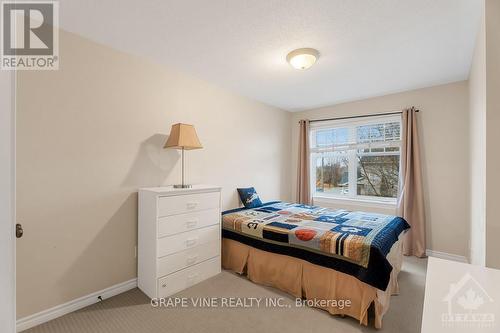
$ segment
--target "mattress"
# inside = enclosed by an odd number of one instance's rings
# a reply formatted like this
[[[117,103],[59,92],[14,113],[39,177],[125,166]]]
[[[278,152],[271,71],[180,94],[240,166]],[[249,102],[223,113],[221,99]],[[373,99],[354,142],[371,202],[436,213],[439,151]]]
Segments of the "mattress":
[[[340,209],[336,210],[322,207],[274,201],[267,203],[260,207],[249,209],[242,208],[223,212],[222,217],[222,236],[264,251],[296,257],[317,265],[336,270],[352,276],[380,290],[386,290],[390,280],[391,272],[393,268],[386,256],[401,234],[410,227],[403,218],[395,216],[362,212],[352,212]]]

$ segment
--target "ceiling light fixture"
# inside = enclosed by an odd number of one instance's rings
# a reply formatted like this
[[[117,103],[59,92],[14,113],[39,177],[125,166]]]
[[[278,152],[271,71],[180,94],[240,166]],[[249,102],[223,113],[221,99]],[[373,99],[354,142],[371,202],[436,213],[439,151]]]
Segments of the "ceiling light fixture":
[[[286,58],[290,65],[296,69],[302,70],[310,68],[317,60],[319,57],[319,53],[316,49],[310,48],[302,48],[291,51],[286,57]]]

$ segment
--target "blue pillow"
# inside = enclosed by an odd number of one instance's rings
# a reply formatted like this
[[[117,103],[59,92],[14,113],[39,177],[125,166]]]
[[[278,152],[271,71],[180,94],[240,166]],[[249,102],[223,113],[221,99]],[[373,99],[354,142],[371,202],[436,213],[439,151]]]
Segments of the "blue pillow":
[[[254,208],[262,206],[262,203],[254,187],[249,187],[251,188],[238,188],[237,190],[239,194],[241,201],[247,209],[248,208]]]

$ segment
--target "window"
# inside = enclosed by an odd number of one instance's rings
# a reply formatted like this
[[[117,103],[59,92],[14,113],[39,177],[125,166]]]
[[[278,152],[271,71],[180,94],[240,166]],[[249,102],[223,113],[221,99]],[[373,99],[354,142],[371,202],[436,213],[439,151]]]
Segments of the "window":
[[[313,190],[313,195],[327,197],[372,200],[395,201],[398,194],[401,134],[401,123],[400,116],[384,116],[380,117],[366,118],[362,120],[343,120],[313,124],[311,132],[311,174]]]

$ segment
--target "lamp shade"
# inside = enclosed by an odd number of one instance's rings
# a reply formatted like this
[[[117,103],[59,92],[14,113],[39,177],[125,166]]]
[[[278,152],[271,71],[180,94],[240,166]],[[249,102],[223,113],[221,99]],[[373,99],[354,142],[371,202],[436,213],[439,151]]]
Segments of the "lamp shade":
[[[179,123],[172,125],[169,137],[163,148],[183,149],[187,150],[198,149],[203,148],[199,140],[195,129],[193,125]]]

